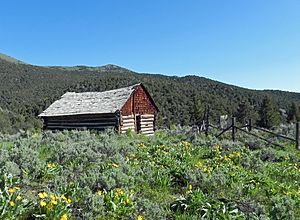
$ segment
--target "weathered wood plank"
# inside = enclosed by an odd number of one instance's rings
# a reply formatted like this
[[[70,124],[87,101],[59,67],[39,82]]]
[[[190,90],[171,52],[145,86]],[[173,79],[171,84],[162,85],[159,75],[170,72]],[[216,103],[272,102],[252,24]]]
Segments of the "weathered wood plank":
[[[140,118],[144,119],[149,118],[153,118],[154,120],[154,115],[149,115],[151,114],[147,115],[145,114],[140,116],[142,117]]]
[[[123,126],[133,126],[134,128],[135,124],[133,123],[123,123],[122,127]]]
[[[153,124],[149,124],[145,125],[141,125],[141,128],[145,128],[154,127]]]
[[[105,129],[110,129],[108,128],[112,129],[116,127],[112,126],[88,126],[90,127],[82,126],[83,127],[79,126],[73,126],[59,125],[61,126],[57,125],[55,126],[46,126],[47,129],[55,130],[58,129],[56,130],[61,129],[102,129],[100,130]]]
[[[126,127],[131,126],[131,127],[135,127],[135,124],[133,123],[123,123],[122,126]]]
[[[128,125],[124,126],[125,125],[121,126],[121,130],[123,127],[123,129],[130,128],[135,129],[135,126],[133,125]]]
[[[129,129],[131,128],[125,130],[121,130],[121,133],[125,133],[129,130],[135,131],[133,130],[135,129]]]
[[[122,117],[121,115],[122,119],[132,119],[130,118],[134,119],[134,116],[133,115],[129,115],[125,116],[122,115]]]
[[[134,127],[136,126],[132,123],[127,123],[129,124],[124,124],[120,127]]]
[[[125,123],[134,123],[134,119],[126,119],[124,120],[123,118],[122,122]]]
[[[148,128],[150,129],[141,129],[142,134],[144,132],[153,131],[154,132],[153,128]]]
[[[55,125],[62,126],[88,126],[86,127],[93,126],[112,126],[116,125],[116,122],[92,122],[88,123],[80,122],[47,122],[46,125],[49,126],[57,126]]]
[[[141,126],[151,126],[149,125],[153,126],[153,121],[151,122],[141,122]]]
[[[154,134],[154,131],[143,131],[145,132],[140,132],[143,134]]]
[[[109,113],[105,114],[85,114],[69,115],[54,116],[44,117],[41,118],[45,118],[49,120],[54,119],[64,119],[62,120],[77,118],[85,119],[86,118],[112,118],[116,116],[114,113]]]
[[[143,131],[144,130],[154,130],[154,128],[152,127],[145,127],[140,129]]]
[[[154,127],[153,124],[151,125],[149,125],[145,126],[147,125],[142,125],[141,128],[148,128],[152,127],[153,128]]]
[[[110,118],[98,118],[94,117],[96,118],[77,118],[69,119],[71,118],[67,119],[44,119],[44,121],[51,122],[80,122],[78,121],[83,122],[92,122],[96,121],[100,122],[111,121],[116,121],[117,119],[116,117]]]
[[[121,127],[121,130],[134,129],[136,129],[134,127],[130,126],[126,127]]]
[[[144,122],[149,123],[153,123],[155,121],[151,119],[143,119],[142,118],[141,123],[143,122],[146,123]]]

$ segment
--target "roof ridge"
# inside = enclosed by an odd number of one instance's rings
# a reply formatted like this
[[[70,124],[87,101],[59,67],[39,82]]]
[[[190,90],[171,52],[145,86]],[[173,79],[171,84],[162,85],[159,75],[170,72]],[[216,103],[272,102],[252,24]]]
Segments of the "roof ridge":
[[[67,92],[60,97],[62,97],[67,94],[77,94],[92,93],[102,93],[114,91],[127,89],[136,87],[142,84],[143,83],[139,83],[129,86],[120,88],[107,90],[102,91],[98,91],[82,92]]]

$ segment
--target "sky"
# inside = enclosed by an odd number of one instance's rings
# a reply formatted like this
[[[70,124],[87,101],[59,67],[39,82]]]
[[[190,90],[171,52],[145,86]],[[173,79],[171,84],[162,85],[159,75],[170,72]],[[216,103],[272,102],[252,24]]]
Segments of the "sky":
[[[188,75],[197,75],[244,87],[256,89],[276,89],[300,92],[300,0],[294,0],[118,0],[12,0],[6,1],[2,0],[0,6],[0,52],[34,65],[54,65],[69,66],[78,65],[99,66],[107,64],[115,64],[138,72],[142,72],[181,76]]]

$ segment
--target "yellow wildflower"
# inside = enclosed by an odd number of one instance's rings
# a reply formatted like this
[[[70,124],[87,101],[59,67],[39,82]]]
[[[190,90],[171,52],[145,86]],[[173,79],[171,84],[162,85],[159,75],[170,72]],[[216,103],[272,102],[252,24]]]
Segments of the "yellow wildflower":
[[[51,200],[55,201],[56,199],[57,198],[53,195],[50,196]]]
[[[72,201],[71,199],[67,199],[67,203],[69,204],[73,202]]]
[[[120,167],[119,166],[118,164],[114,163],[111,165],[116,168]]]
[[[188,186],[188,190],[191,191],[193,187],[192,186],[190,183]]]
[[[224,158],[225,161],[230,161],[230,158],[225,155]]]
[[[40,206],[43,207],[44,207],[48,204],[43,200],[40,201]]]
[[[182,146],[183,144],[183,147],[187,150],[191,145],[192,144],[186,141],[182,141],[181,144]]]
[[[17,201],[22,200],[22,197],[21,196],[17,196],[16,200],[19,200]]]
[[[124,193],[122,189],[120,188],[116,188],[115,191],[116,191],[116,195],[123,195]]]
[[[56,164],[54,163],[48,163],[47,166],[49,168],[55,168],[56,166]]]
[[[67,220],[68,218],[67,214],[66,213],[62,215],[60,219],[61,220]]]
[[[13,187],[12,187],[8,189],[8,192],[11,194],[13,194],[15,191]]]
[[[130,203],[130,199],[128,197],[126,200],[126,204],[129,204]]]
[[[9,202],[10,206],[14,207],[15,206],[15,202],[13,201],[11,201]]]
[[[48,197],[48,194],[45,192],[41,192],[37,195],[42,199],[44,199]]]
[[[97,193],[99,196],[103,196],[102,195],[103,192],[100,190],[98,190]]]
[[[134,193],[134,190],[131,189],[130,192],[130,197],[132,197]]]
[[[143,219],[142,215],[139,214],[137,218],[137,220],[143,220]]]
[[[57,205],[58,204],[56,200],[51,200],[51,202],[53,205]]]
[[[52,205],[50,202],[47,206],[47,209],[50,210],[51,210],[53,206]]]
[[[145,147],[144,143],[139,143],[141,144],[138,144],[139,149],[140,148],[144,148]]]
[[[67,198],[63,195],[62,194],[61,198],[66,201],[67,201]]]
[[[194,167],[200,168],[204,167],[203,166],[202,162],[200,161],[194,165],[196,166]]]

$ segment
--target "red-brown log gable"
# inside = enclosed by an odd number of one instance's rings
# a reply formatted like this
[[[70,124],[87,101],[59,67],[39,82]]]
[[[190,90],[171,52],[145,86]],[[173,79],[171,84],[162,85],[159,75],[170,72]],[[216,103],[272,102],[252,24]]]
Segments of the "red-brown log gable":
[[[154,116],[157,112],[157,109],[150,97],[142,85],[139,85],[135,90],[133,93],[122,108],[121,111],[122,115],[139,114],[154,114]]]

